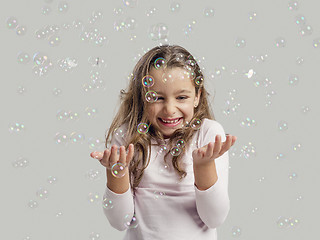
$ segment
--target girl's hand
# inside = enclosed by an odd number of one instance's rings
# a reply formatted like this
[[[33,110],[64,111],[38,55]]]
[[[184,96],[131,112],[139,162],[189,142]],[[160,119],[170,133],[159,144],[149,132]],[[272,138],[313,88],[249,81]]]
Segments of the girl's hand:
[[[221,137],[220,135],[216,135],[215,142],[210,142],[205,146],[201,148],[195,149],[192,153],[193,160],[193,164],[198,166],[201,165],[205,165],[213,161],[217,158],[224,154],[225,152],[229,150],[230,147],[234,144],[236,140],[236,136],[228,135],[226,137],[226,141],[222,143],[221,141]]]
[[[109,169],[111,169],[114,164],[119,162],[120,163],[121,163],[127,167],[132,159],[133,159],[134,149],[133,143],[128,146],[128,153],[126,153],[125,148],[124,146],[120,146],[119,153],[119,157],[117,152],[118,148],[115,144],[111,148],[111,150],[107,149],[102,152],[92,152],[90,155],[91,157],[99,160],[102,165]]]

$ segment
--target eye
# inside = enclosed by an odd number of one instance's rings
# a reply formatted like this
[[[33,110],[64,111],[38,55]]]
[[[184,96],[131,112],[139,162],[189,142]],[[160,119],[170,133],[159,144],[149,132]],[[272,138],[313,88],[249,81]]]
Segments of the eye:
[[[178,98],[179,100],[183,100],[189,98],[186,96],[179,96]]]
[[[165,98],[162,97],[158,97],[158,100],[163,100]]]

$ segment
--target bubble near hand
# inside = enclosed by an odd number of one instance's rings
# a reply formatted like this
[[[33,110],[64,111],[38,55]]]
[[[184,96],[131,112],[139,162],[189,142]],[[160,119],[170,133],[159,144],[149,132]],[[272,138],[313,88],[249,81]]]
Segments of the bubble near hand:
[[[157,101],[158,97],[157,93],[154,91],[148,91],[145,95],[146,100],[147,102],[152,103],[156,101]]]
[[[125,170],[126,166],[124,164],[120,163],[116,163],[112,166],[111,171],[112,175],[117,178],[121,178],[126,174]]]
[[[147,133],[149,129],[149,125],[146,123],[140,123],[137,127],[137,131],[141,134],[145,134]]]
[[[148,75],[147,75],[142,78],[142,82],[143,86],[148,87],[152,87],[154,85],[154,81],[152,76]]]

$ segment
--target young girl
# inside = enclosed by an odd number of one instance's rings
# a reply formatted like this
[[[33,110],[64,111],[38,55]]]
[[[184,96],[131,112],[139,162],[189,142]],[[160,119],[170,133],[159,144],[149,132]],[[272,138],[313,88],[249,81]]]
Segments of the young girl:
[[[221,124],[215,121],[208,103],[208,94],[204,87],[204,78],[199,66],[191,54],[182,47],[174,45],[156,46],[145,54],[135,66],[127,91],[121,90],[121,106],[108,131],[106,139],[106,150],[102,152],[92,152],[91,157],[98,159],[102,165],[106,167],[107,183],[103,200],[103,211],[112,227],[120,231],[126,230],[125,240],[156,240],[161,239],[182,240],[213,240],[217,239],[216,229],[226,220],[230,207],[230,202],[228,194],[228,173],[229,163],[228,150],[236,140],[236,136],[226,135]]]

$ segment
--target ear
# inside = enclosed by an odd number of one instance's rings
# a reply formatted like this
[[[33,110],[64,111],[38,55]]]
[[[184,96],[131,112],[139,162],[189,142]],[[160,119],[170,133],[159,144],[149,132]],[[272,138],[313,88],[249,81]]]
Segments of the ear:
[[[200,100],[202,89],[200,88],[197,95],[195,96],[194,105],[197,106],[198,106]]]

